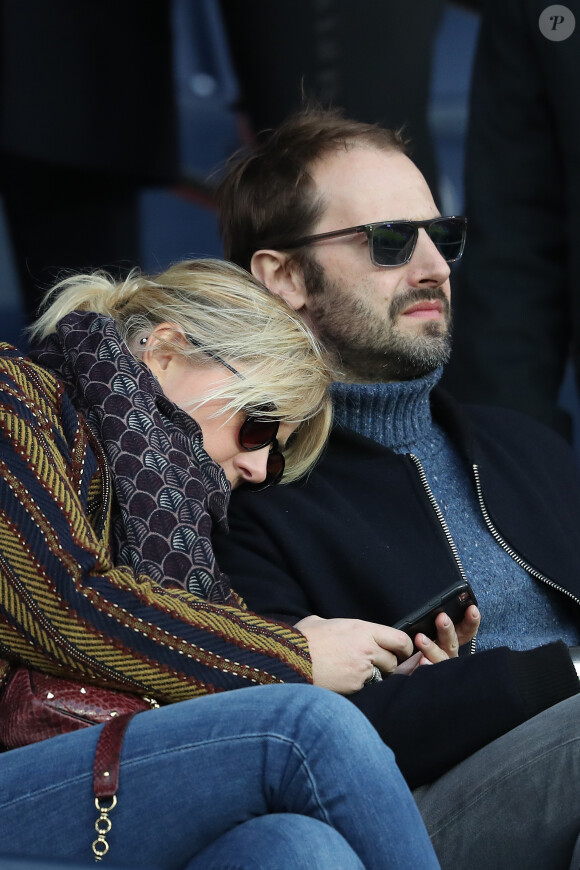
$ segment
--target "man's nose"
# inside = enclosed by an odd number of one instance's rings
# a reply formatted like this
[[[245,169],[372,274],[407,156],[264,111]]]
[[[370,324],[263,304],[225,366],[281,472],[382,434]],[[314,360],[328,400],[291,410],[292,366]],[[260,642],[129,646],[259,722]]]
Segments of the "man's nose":
[[[429,236],[425,228],[419,228],[418,237],[414,252],[408,266],[408,281],[413,286],[439,286],[445,283],[450,275],[450,267]]]

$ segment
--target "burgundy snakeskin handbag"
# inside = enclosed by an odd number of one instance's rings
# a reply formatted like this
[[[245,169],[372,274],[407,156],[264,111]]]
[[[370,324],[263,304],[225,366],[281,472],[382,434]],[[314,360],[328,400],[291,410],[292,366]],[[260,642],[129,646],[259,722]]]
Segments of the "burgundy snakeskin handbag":
[[[155,701],[136,695],[44,674],[23,666],[16,666],[9,671],[5,687],[0,694],[0,743],[7,749],[17,748],[58,735],[105,722],[127,713],[136,713],[159,706]]]
[[[117,803],[121,747],[125,730],[134,714],[160,706],[154,700],[132,694],[47,675],[24,666],[10,667],[5,660],[0,660],[0,749],[13,749],[93,725],[105,723],[96,748],[93,771],[93,788],[98,816],[94,826],[97,837],[92,844],[93,859],[100,862],[109,850],[107,835],[111,829],[109,814]]]

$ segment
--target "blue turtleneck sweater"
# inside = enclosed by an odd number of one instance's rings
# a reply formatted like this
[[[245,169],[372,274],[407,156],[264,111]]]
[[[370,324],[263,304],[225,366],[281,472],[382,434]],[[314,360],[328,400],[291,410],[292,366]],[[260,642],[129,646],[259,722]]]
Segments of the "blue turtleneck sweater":
[[[507,645],[514,649],[529,649],[560,638],[571,646],[580,642],[580,634],[558,594],[532,577],[499,546],[486,527],[477,500],[475,488],[466,463],[441,427],[433,421],[430,406],[430,393],[442,374],[440,368],[426,377],[410,381],[386,384],[334,384],[332,389],[336,421],[400,454],[411,453],[419,458],[434,496],[444,516],[450,533],[456,545],[463,568],[477,596],[482,616],[477,642],[478,650]]]

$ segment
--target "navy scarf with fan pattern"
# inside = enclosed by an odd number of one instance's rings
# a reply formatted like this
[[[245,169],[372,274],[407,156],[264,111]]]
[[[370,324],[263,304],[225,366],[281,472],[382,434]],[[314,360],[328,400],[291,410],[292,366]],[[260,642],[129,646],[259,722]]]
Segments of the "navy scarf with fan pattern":
[[[226,577],[219,571],[211,544],[211,527],[227,528],[226,511],[229,498],[229,486],[223,470],[205,451],[200,427],[190,416],[167,398],[150,370],[132,356],[110,317],[90,312],[74,311],[61,320],[56,331],[35,347],[28,356],[60,378],[79,413],[86,421],[97,442],[96,449],[102,448],[112,477],[116,503],[113,516],[113,545],[117,562],[131,566],[137,576],[142,573],[161,585],[183,588],[212,602],[236,603]]]

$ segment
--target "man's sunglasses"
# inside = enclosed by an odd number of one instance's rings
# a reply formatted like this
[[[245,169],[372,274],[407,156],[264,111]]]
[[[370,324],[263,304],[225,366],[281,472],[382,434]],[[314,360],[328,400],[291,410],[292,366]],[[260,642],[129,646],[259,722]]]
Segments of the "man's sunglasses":
[[[244,483],[244,488],[258,491],[279,483],[285,470],[285,459],[278,447],[277,435],[280,423],[279,421],[268,417],[260,418],[260,410],[271,411],[273,406],[269,406],[262,409],[258,409],[253,413],[247,415],[238,432],[238,442],[243,449],[249,451],[259,450],[271,445],[268,456],[265,480],[256,484]],[[244,376],[218,355],[204,348],[202,343],[189,334],[187,339],[196,346],[202,347],[205,353],[222,365],[239,378],[245,380]]]
[[[399,267],[409,262],[414,252],[420,228],[424,228],[441,256],[449,263],[457,261],[461,258],[465,244],[467,220],[464,216],[449,216],[420,221],[403,220],[387,221],[356,226],[334,231],[303,237],[293,242],[279,246],[285,249],[291,249],[309,245],[314,242],[364,232],[367,237],[371,261],[377,267]]]

